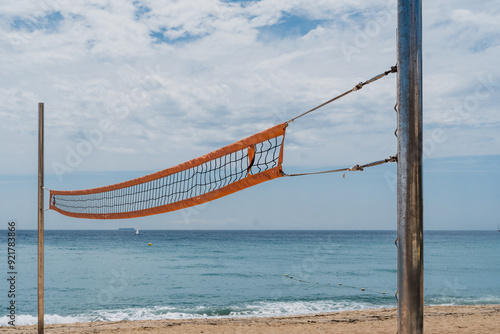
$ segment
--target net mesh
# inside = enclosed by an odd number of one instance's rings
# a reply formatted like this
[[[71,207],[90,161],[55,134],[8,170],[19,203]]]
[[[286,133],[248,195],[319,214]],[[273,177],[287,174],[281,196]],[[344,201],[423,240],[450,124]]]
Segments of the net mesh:
[[[204,203],[227,195],[273,178],[282,176],[281,164],[283,157],[283,146],[286,124],[284,123],[201,157],[171,168],[133,180],[105,187],[74,191],[51,191],[50,198],[50,208],[66,215],[81,218],[108,219],[129,218],[138,217],[172,211]]]

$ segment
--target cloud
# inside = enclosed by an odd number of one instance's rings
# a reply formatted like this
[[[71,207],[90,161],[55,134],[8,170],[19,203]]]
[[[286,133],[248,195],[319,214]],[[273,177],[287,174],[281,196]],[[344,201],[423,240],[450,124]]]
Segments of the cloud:
[[[73,171],[162,169],[204,153],[291,118],[395,65],[396,15],[394,1],[307,1],[153,1],[78,1],[54,0],[41,2],[17,1],[7,6],[0,17],[2,63],[0,84],[1,108],[0,139],[3,143],[0,153],[9,163],[0,166],[1,174],[31,172],[35,163],[37,102],[46,102],[46,149],[49,160],[65,163],[68,147],[74,149],[83,141],[95,137],[92,150]],[[499,122],[498,112],[500,72],[495,65],[500,54],[497,6],[492,2],[441,1],[424,4],[424,121],[428,127],[445,131],[449,140],[437,144],[432,156],[497,154]],[[395,153],[395,74],[293,124],[289,129],[286,163],[292,166],[331,167],[385,158]],[[459,134],[463,139],[458,147],[452,143]],[[486,128],[487,139],[483,138],[477,128]]]

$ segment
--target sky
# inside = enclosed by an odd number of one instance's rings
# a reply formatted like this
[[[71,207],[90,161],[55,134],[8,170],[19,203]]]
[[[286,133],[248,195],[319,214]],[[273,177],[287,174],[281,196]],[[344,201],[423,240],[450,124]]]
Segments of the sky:
[[[106,1],[55,0],[2,2],[0,24],[0,221],[17,220],[18,228],[35,229],[37,225],[37,116],[39,101],[45,105],[45,187],[58,191],[91,188],[128,180],[182,163],[287,120],[396,65],[396,1],[321,1],[292,0],[224,1],[217,0],[145,1],[110,0]],[[500,40],[499,1],[423,1],[424,229],[495,229],[500,221]],[[277,179],[209,203],[176,212],[136,219],[109,221],[68,218],[50,210],[45,213],[46,229],[114,229],[121,227],[162,229],[396,229],[396,163],[357,172]],[[290,173],[332,169],[384,159],[396,153],[396,74],[392,74],[289,125],[285,146],[284,172]]]

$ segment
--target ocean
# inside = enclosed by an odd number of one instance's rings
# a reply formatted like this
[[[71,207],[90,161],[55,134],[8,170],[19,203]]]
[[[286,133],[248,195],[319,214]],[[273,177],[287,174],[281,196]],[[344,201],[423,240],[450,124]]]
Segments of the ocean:
[[[153,319],[174,319],[220,317],[277,316],[388,307],[396,307],[397,275],[396,231],[214,231],[142,230],[138,236],[134,231],[101,231],[46,230],[45,235],[45,323],[56,323]],[[496,231],[425,231],[424,236],[424,288],[426,305],[500,304],[500,233]],[[37,324],[37,231],[17,230],[16,235],[16,280],[15,285],[16,325]],[[4,278],[0,287],[1,327],[8,324],[9,286],[7,247],[5,247],[1,266]],[[7,230],[0,232],[2,243],[7,246]]]

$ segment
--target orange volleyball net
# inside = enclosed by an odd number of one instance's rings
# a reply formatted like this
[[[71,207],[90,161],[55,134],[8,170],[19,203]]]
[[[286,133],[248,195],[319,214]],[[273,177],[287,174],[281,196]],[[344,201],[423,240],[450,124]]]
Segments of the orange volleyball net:
[[[205,203],[272,179],[282,176],[283,146],[287,123],[283,123],[200,157],[171,168],[138,178],[117,184],[91,189],[71,191],[50,191],[50,208],[60,213],[71,217],[97,219],[115,219],[140,217],[173,211]]]
[[[388,70],[364,82],[360,82],[351,89],[285,122],[203,156],[162,171],[125,182],[97,188],[72,191],[50,191],[50,209],[71,217],[98,219],[115,219],[140,217],[173,211],[205,203],[272,179],[284,176],[298,176],[353,171],[361,171],[365,168],[397,161],[397,156],[363,165],[356,165],[351,167],[317,172],[294,174],[285,174],[282,169],[285,130],[288,124],[353,92],[358,91],[367,85],[397,71],[397,65]]]

